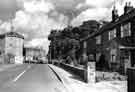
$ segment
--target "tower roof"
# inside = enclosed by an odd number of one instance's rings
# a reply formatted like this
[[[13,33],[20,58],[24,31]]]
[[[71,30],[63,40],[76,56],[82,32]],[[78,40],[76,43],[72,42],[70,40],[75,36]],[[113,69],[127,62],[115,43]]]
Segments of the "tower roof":
[[[9,37],[15,37],[25,39],[23,38],[25,37],[20,34],[16,32],[10,31],[12,32],[3,33],[5,34],[0,34],[0,38]]]

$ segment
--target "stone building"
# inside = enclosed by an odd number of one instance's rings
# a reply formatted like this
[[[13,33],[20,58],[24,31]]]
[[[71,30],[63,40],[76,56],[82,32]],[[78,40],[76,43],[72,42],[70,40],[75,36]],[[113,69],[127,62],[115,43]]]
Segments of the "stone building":
[[[5,64],[12,63],[23,63],[23,43],[24,37],[21,35],[15,32],[7,32],[9,33],[1,34],[0,37],[0,63],[7,63]]]
[[[28,59],[29,61],[38,60],[40,58],[45,57],[45,50],[41,49],[42,48],[30,47],[24,47],[24,54],[26,62]]]
[[[96,32],[89,37],[89,39],[91,39],[95,38],[96,40],[96,47],[95,45],[96,53],[96,61],[99,62],[102,57],[103,56],[104,56],[104,60],[108,62],[108,66],[109,66],[111,70],[115,71],[119,71],[125,73],[126,73],[127,66],[128,67],[134,66],[135,64],[134,59],[135,61],[135,30],[135,9],[133,7],[126,3],[125,7],[124,8],[124,14],[120,16],[118,16],[117,11],[115,8],[115,6],[113,10],[112,11],[112,21],[104,25]]]

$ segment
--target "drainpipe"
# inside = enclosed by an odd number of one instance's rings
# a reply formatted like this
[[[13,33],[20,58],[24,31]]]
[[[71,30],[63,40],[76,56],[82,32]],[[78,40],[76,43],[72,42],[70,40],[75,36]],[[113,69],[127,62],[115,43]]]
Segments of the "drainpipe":
[[[88,64],[87,60],[88,62],[87,57],[87,42],[85,40],[83,43],[83,56],[84,68],[85,72],[84,70],[84,81],[87,82],[88,82],[87,71],[87,62]]]

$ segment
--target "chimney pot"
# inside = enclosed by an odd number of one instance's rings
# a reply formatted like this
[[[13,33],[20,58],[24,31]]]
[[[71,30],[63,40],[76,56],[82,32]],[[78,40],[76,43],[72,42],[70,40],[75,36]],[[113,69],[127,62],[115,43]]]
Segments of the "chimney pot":
[[[115,6],[114,5],[112,12],[112,21],[115,21],[118,17],[118,12]]]
[[[131,6],[131,2],[126,2],[124,9],[124,14],[128,13],[129,11],[133,9],[133,6]]]

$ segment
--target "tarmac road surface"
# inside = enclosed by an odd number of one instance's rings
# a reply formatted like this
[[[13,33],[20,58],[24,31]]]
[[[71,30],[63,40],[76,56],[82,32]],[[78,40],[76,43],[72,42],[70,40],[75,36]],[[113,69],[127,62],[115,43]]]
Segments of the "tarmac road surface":
[[[65,87],[60,79],[60,77],[54,72],[56,71],[51,68],[46,64],[22,64],[24,65],[20,65],[13,67],[5,69],[7,70],[1,71],[0,72],[0,92],[67,92],[67,91],[66,87]]]

